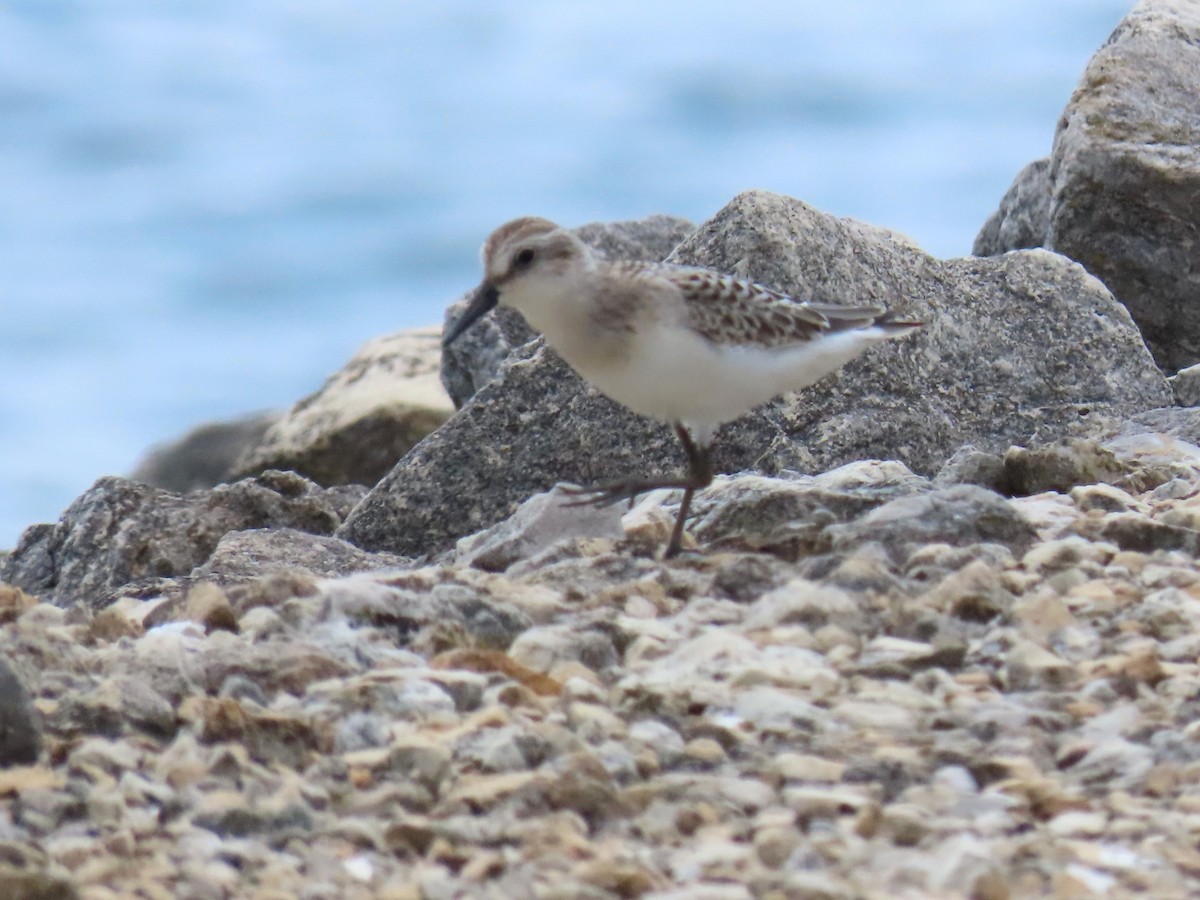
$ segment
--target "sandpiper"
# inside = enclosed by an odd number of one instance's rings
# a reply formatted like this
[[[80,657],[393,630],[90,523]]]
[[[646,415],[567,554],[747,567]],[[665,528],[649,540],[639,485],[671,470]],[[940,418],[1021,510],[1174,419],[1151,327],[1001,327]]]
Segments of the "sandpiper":
[[[687,475],[671,479],[628,479],[577,491],[584,503],[609,504],[658,488],[683,489],[683,497],[665,557],[678,555],[692,496],[712,482],[711,439],[716,428],[780,394],[809,386],[879,342],[908,334],[922,323],[898,319],[878,305],[844,306],[800,301],[753,283],[701,268],[642,262],[611,262],[597,258],[577,236],[545,219],[525,216],[495,229],[483,246],[484,279],[461,316],[443,335],[445,347],[499,303],[517,310],[580,375],[609,397],[640,414],[672,423],[688,459]]]

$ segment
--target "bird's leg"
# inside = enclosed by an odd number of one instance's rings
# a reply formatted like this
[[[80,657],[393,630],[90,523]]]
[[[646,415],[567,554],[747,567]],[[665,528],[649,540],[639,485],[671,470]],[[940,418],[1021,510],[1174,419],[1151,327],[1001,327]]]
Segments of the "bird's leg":
[[[686,478],[621,480],[589,488],[581,488],[570,486],[562,488],[563,492],[580,498],[567,504],[568,506],[591,505],[605,506],[624,500],[633,501],[639,494],[658,489],[682,489],[684,493],[677,519],[664,558],[674,557],[680,552],[684,523],[695,491],[709,485],[713,478],[713,472],[710,448],[706,445],[698,446],[684,427],[676,422],[674,427],[687,457],[688,471]]]
[[[684,448],[689,468],[689,476],[672,534],[664,555],[665,560],[677,556],[681,550],[682,537],[685,523],[695,491],[708,486],[713,481],[713,470],[711,458],[711,448],[706,444],[697,446],[686,429],[680,423],[675,423],[675,430]]]

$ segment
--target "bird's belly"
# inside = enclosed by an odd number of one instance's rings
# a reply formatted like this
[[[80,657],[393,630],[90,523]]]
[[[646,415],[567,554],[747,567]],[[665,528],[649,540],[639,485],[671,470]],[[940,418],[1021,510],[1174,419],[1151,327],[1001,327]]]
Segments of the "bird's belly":
[[[887,337],[881,329],[869,328],[821,336],[809,342],[779,348],[716,345],[685,329],[660,329],[635,341],[622,359],[568,361],[603,393],[640,414],[668,421],[678,421],[710,428],[733,419],[780,394],[807,387],[861,353],[867,347]]]

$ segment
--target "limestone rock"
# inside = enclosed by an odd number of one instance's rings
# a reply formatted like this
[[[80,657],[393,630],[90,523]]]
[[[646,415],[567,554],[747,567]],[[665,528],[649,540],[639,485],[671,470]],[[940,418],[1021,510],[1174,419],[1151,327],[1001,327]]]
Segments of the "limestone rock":
[[[826,215],[790,198],[754,192],[741,195],[675,250],[671,261],[733,271],[801,297],[848,303],[877,301],[929,323],[912,338],[878,347],[801,394],[771,402],[719,431],[715,445],[718,471],[815,472],[863,458],[897,459],[917,473],[930,473],[967,441],[993,454],[1037,434],[1045,440],[1086,431],[1103,415],[1121,416],[1169,402],[1169,391],[1123,308],[1076,264],[1039,250],[996,258],[937,261],[891,233]],[[668,427],[640,418],[590,389],[552,353],[534,344],[517,353],[472,404],[402,460],[352,514],[338,535],[365,548],[410,554],[435,551],[506,516],[519,502],[561,480],[588,485],[629,475],[646,476],[678,470],[681,455]]]
[[[478,532],[507,517],[521,502],[562,482],[589,486],[630,474],[645,476],[673,473],[683,465],[682,451],[670,427],[635,415],[587,387],[569,367],[539,342],[520,349],[497,380],[485,386],[465,409],[410,452],[370,493],[336,535],[365,549],[415,555],[445,550],[460,537]],[[777,415],[747,418],[722,431],[714,449],[719,467],[727,471],[743,468],[783,438],[783,426]]]
[[[1030,249],[1045,246],[1049,229],[1050,201],[1049,173],[1051,160],[1047,157],[1030,163],[1019,173],[1001,201],[999,209],[989,218],[976,238],[972,251],[975,256],[992,256],[1019,249]]]
[[[1030,450],[1022,447],[1011,447],[1003,457],[1004,475],[1003,480],[1004,492],[1010,495],[1026,496],[1048,491],[1066,493],[1076,485],[1116,482],[1130,474],[1130,467],[1122,464],[1113,453],[1095,442],[1076,439],[1054,443]]]
[[[451,415],[454,409],[439,380],[441,330],[435,326],[396,333],[369,341],[315,393],[301,400],[267,429],[261,440],[248,448],[230,467],[230,480],[254,475],[268,469],[293,470],[322,485],[359,484],[373,486],[404,454]]]
[[[0,767],[5,768],[20,765],[30,765],[37,761],[42,745],[42,737],[37,715],[34,709],[28,691],[4,655],[0,654]]]
[[[839,551],[868,540],[883,544],[895,559],[905,559],[916,545],[936,542],[956,546],[983,543],[998,543],[1010,547],[1016,555],[1023,553],[1034,541],[1037,533],[1012,504],[993,492],[971,485],[958,486],[902,498],[878,508],[850,523],[831,527],[834,548]]]
[[[390,568],[401,568],[409,563],[408,559],[385,553],[367,553],[339,539],[326,535],[314,534],[287,527],[273,527],[229,532],[221,538],[207,560],[191,573],[198,578],[218,576],[224,580],[257,577],[276,572],[293,572],[300,570],[322,577],[341,576],[359,572]]]
[[[1170,372],[1200,360],[1200,328],[1189,311],[1194,304],[1200,261],[1195,245],[1200,209],[1193,199],[1200,187],[1200,97],[1194,87],[1200,80],[1200,11],[1193,0],[1140,0],[1091,60],[1058,125],[1048,173],[1040,174],[1042,160],[1023,171],[977,239],[975,253],[998,253],[1029,240],[1079,261],[1106,284],[1129,309],[1159,365]],[[1041,224],[1048,206],[1048,228]]]
[[[179,493],[209,488],[229,480],[229,472],[235,461],[249,448],[258,444],[266,433],[281,417],[278,412],[262,412],[231,420],[198,426],[176,440],[151,448],[130,476],[130,480]]]
[[[492,571],[502,571],[517,561],[532,556],[561,539],[578,536],[607,536],[616,539],[623,537],[620,511],[617,507],[571,506],[572,498],[557,491],[534,495],[519,507],[513,515],[487,530],[459,541],[456,550],[457,561]]]
[[[71,504],[56,524],[28,528],[13,553],[4,561],[0,579],[63,605],[80,598],[102,606],[106,592],[140,579],[186,575],[209,558],[221,537],[230,532],[272,526],[286,526],[325,535],[337,528],[360,492],[344,488],[323,489],[293,473],[271,472],[230,485],[182,495],[113,477],[104,477]]]
[[[1168,379],[1173,393],[1176,405],[1182,407],[1195,407],[1200,406],[1200,363],[1180,370]]]
[[[1170,371],[1200,361],[1200,329],[1192,315],[1200,269],[1196,234],[1200,224],[1200,208],[1194,199],[1200,188],[1200,96],[1194,88],[1200,81],[1200,10],[1194,0],[1140,0],[1090,62],[1060,122],[1053,151],[1050,247],[1079,261],[1100,278],[1129,309],[1160,366]]]
[[[770,478],[748,475],[718,479],[696,505],[697,515],[692,530],[698,540],[709,546],[733,546],[780,551],[790,543],[795,554],[825,549],[824,528],[832,523],[850,521],[865,512],[898,497],[927,490],[929,482],[899,464],[868,460],[849,464],[819,475]]]

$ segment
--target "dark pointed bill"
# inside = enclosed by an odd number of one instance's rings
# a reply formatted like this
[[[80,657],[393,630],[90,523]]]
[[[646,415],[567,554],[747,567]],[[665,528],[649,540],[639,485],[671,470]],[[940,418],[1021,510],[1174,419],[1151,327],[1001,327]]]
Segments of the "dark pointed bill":
[[[499,291],[492,285],[484,283],[476,290],[463,314],[444,333],[442,342],[444,347],[448,346],[475,322],[495,307],[498,301]]]

